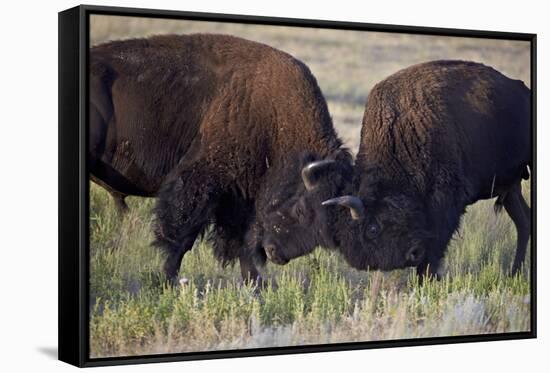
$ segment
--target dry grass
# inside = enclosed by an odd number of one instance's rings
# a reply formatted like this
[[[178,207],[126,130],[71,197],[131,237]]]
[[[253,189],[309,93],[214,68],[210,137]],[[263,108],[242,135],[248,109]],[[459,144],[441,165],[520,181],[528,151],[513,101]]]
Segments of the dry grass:
[[[411,269],[387,273],[352,270],[337,254],[321,249],[309,256],[298,259],[285,266],[267,265],[265,271],[268,276],[277,280],[278,287],[259,290],[241,282],[238,266],[223,268],[215,261],[207,242],[197,242],[182,264],[181,274],[189,279],[188,285],[178,288],[165,287],[161,273],[162,253],[149,245],[153,238],[150,229],[152,200],[131,198],[131,212],[123,222],[118,219],[110,198],[104,190],[92,184],[91,193],[91,335],[91,351],[93,357],[277,346],[509,332],[530,330],[530,285],[526,271],[515,277],[508,275],[515,248],[514,228],[506,214],[495,216],[490,201],[478,203],[467,214],[462,228],[451,244],[444,266],[445,278],[438,282],[428,281],[419,286]]]

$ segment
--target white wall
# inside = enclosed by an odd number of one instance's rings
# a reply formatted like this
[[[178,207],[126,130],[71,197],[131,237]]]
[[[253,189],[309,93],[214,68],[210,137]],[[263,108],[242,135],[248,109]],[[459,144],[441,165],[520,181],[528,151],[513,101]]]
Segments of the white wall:
[[[0,171],[0,357],[0,370],[7,372],[36,368],[41,371],[68,370],[69,366],[54,360],[57,339],[57,12],[78,4],[71,1],[46,2],[6,1],[2,3],[0,75]],[[538,182],[539,340],[451,345],[269,357],[151,365],[117,368],[124,371],[167,370],[194,372],[243,372],[320,371],[335,372],[355,370],[366,372],[395,371],[411,372],[439,370],[447,373],[468,371],[533,372],[548,369],[550,348],[548,310],[550,261],[548,251],[550,240],[546,223],[550,206],[550,198],[544,194],[550,174],[550,149],[544,146],[549,138],[547,126],[550,120],[550,75],[545,67],[550,67],[550,25],[544,1],[498,1],[462,0],[453,2],[409,0],[397,1],[323,1],[306,2],[279,0],[267,2],[238,0],[226,1],[203,0],[175,1],[97,1],[96,4],[241,14],[356,21],[361,22],[526,32],[538,33],[538,143],[539,177]]]

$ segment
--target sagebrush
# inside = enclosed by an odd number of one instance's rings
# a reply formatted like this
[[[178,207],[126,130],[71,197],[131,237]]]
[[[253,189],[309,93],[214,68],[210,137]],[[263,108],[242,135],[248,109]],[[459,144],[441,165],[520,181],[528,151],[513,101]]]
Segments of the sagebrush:
[[[262,290],[242,281],[238,267],[223,267],[214,259],[207,240],[199,241],[185,257],[180,271],[187,283],[179,287],[167,286],[162,275],[162,252],[151,246],[151,208],[154,201],[150,199],[130,198],[130,212],[124,219],[120,219],[108,194],[96,185],[91,185],[90,300],[90,343],[92,357],[97,357],[327,343],[527,331],[530,327],[530,283],[527,269],[514,278],[508,274],[515,249],[515,230],[506,214],[495,215],[490,201],[480,202],[470,208],[447,254],[443,281],[426,281],[420,285],[412,269],[385,273],[374,271],[357,271],[351,268],[335,253],[319,248],[312,255],[295,260],[285,266],[268,265],[264,270],[271,282]],[[524,268],[529,268],[529,258]]]

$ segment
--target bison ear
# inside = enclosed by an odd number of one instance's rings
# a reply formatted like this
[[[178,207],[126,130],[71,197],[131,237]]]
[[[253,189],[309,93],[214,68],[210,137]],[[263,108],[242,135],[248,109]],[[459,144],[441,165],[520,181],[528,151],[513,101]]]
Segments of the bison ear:
[[[364,218],[365,214],[364,206],[362,201],[358,197],[352,196],[340,196],[342,197],[333,198],[322,202],[322,206],[334,205],[338,205],[343,206],[349,208],[351,215],[353,220],[360,220]]]
[[[305,186],[307,191],[310,191],[314,189],[316,185],[316,179],[315,175],[322,170],[335,163],[335,160],[321,160],[310,163],[302,169],[301,174],[302,180]]]

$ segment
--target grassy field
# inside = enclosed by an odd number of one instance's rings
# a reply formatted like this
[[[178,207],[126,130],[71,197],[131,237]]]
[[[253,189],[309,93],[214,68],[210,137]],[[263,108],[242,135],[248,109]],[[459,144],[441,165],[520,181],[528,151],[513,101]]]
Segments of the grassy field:
[[[386,273],[353,270],[337,255],[322,248],[283,267],[270,264],[263,271],[277,282],[278,288],[257,289],[242,283],[238,266],[223,268],[215,261],[207,242],[196,242],[194,249],[185,256],[180,273],[189,280],[185,287],[165,287],[161,272],[163,253],[150,246],[153,199],[129,198],[130,213],[123,221],[117,216],[112,201],[103,189],[92,184],[90,197],[91,231],[90,256],[91,356],[96,357],[295,345],[524,331],[530,328],[530,291],[529,274],[526,270],[516,277],[507,276],[515,250],[515,230],[507,214],[494,215],[492,201],[480,202],[469,208],[461,228],[450,245],[443,268],[444,279],[438,282],[428,281],[419,286],[410,269]],[[164,33],[212,32],[227,33],[266,43],[292,54],[305,62],[317,78],[327,100],[337,131],[354,153],[358,146],[360,126],[367,95],[374,84],[397,70],[422,61],[446,58],[473,60],[491,65],[511,77],[524,80],[529,87],[529,44],[522,42],[306,29],[293,29],[285,27],[263,27],[196,22],[92,16],[91,39],[93,45],[108,40]],[[524,182],[524,193],[529,197],[529,184]]]
[[[242,282],[238,266],[222,268],[213,257],[207,242],[197,242],[184,259],[180,274],[189,280],[187,285],[177,288],[164,286],[161,271],[163,254],[149,245],[153,238],[150,228],[152,200],[130,198],[131,213],[122,221],[118,218],[111,200],[104,190],[92,184],[91,193],[91,310],[91,355],[96,357],[311,344],[526,331],[530,328],[530,286],[527,270],[515,277],[507,276],[515,250],[515,230],[506,214],[494,215],[491,201],[481,202],[471,207],[465,217],[462,228],[450,245],[444,265],[445,279],[418,284],[412,270],[393,271],[389,273],[352,270],[337,254],[319,248],[312,255],[298,259],[285,266],[267,265],[264,272],[277,281],[277,288],[256,289]]]

